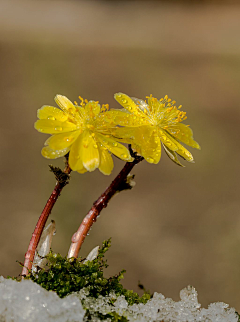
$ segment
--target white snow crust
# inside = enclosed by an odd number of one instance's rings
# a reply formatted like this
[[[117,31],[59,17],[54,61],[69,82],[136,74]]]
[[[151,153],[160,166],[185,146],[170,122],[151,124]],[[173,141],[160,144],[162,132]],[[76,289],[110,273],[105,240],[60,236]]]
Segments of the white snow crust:
[[[84,322],[85,308],[89,309],[92,317],[92,322],[100,322],[96,312],[106,315],[110,312],[115,312],[122,316],[126,317],[128,321],[133,322],[197,322],[237,322],[238,318],[234,308],[229,308],[229,305],[221,302],[210,304],[207,309],[202,308],[198,302],[196,289],[189,286],[180,292],[180,301],[176,302],[169,298],[165,298],[162,294],[154,293],[153,298],[149,300],[146,304],[136,304],[129,306],[124,296],[117,297],[114,292],[105,297],[100,296],[96,299],[88,296],[89,292],[87,288],[82,289],[79,293],[75,293],[61,299],[53,292],[47,291],[35,283],[29,280],[25,280],[18,282],[0,277],[0,322],[21,322],[30,321],[37,322],[51,322],[55,321],[60,322]],[[108,317],[100,321],[112,322]]]

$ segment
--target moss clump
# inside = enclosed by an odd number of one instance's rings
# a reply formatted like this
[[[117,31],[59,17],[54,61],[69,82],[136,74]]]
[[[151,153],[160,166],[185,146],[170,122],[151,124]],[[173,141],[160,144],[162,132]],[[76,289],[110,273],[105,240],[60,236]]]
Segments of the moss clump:
[[[88,288],[89,292],[89,297],[97,298],[100,296],[108,296],[112,291],[118,296],[124,295],[129,305],[141,303],[145,303],[151,298],[149,292],[145,292],[141,297],[136,293],[131,290],[127,290],[121,285],[120,281],[123,277],[125,270],[123,270],[119,273],[109,278],[104,277],[103,269],[108,267],[107,262],[104,258],[105,253],[111,247],[111,239],[103,242],[102,246],[99,250],[97,258],[92,261],[88,261],[84,264],[85,259],[79,258],[75,259],[75,258],[68,259],[51,251],[46,257],[48,261],[47,269],[39,269],[36,275],[31,274],[29,278],[47,290],[54,291],[62,298],[74,292],[78,292],[83,288]],[[113,321],[117,321],[115,316]]]

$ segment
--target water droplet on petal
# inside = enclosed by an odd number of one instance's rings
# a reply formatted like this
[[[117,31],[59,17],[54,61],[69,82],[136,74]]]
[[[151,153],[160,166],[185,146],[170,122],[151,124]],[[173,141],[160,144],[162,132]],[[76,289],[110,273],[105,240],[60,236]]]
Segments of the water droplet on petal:
[[[113,146],[116,147],[118,146],[118,143],[117,142],[113,142]]]
[[[154,159],[152,158],[147,158],[147,160],[149,163],[153,163],[154,161]]]
[[[127,158],[127,154],[121,154],[121,157],[125,159]]]
[[[59,127],[55,127],[55,131],[62,131],[64,129],[62,127],[58,126]]]
[[[93,148],[98,148],[97,144],[92,145],[95,147]]]
[[[48,120],[52,120],[55,121],[56,119],[56,118],[52,116],[48,116],[47,118]]]
[[[127,103],[127,100],[126,99],[122,99],[122,103],[125,104]]]

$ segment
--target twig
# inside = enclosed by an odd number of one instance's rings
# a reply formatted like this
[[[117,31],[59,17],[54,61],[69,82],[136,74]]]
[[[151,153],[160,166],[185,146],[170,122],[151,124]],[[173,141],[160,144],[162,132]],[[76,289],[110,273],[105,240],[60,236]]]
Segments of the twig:
[[[128,181],[127,180],[128,175],[134,166],[144,159],[142,157],[137,155],[131,151],[134,158],[134,162],[127,162],[116,178],[112,182],[102,195],[94,203],[92,207],[88,213],[85,217],[76,233],[74,233],[72,237],[72,242],[68,254],[68,258],[74,257],[77,258],[79,251],[84,240],[86,236],[94,222],[96,222],[98,216],[103,208],[107,207],[108,203],[115,193],[119,191],[124,190],[120,187],[127,186],[123,183]]]
[[[50,214],[52,209],[56,202],[64,186],[68,183],[70,176],[71,170],[68,164],[68,158],[66,155],[66,165],[64,170],[50,166],[51,171],[54,173],[57,180],[55,187],[42,212],[39,218],[29,244],[28,249],[25,255],[25,259],[24,264],[21,275],[24,276],[28,275],[30,270],[31,270],[34,257],[36,249],[45,226],[47,220]]]

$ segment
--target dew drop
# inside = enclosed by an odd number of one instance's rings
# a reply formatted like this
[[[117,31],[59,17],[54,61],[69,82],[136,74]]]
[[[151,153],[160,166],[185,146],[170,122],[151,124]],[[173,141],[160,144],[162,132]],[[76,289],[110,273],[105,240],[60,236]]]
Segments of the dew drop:
[[[118,143],[114,142],[113,141],[113,146],[116,147],[118,146]]]
[[[147,158],[147,160],[149,163],[153,163],[154,161],[154,159],[152,158]]]
[[[47,118],[48,120],[52,120],[55,121],[56,119],[56,118],[52,116],[48,116]]]
[[[64,141],[69,142],[73,141],[71,140],[73,139],[69,137],[65,137],[64,140]]]
[[[127,154],[121,154],[121,157],[125,159],[127,158]]]
[[[125,104],[127,103],[127,100],[126,99],[122,99],[122,103]]]
[[[93,148],[98,148],[97,144],[92,145],[95,147]]]
[[[60,127],[55,127],[55,131],[62,131],[63,129],[63,128],[59,126]]]

